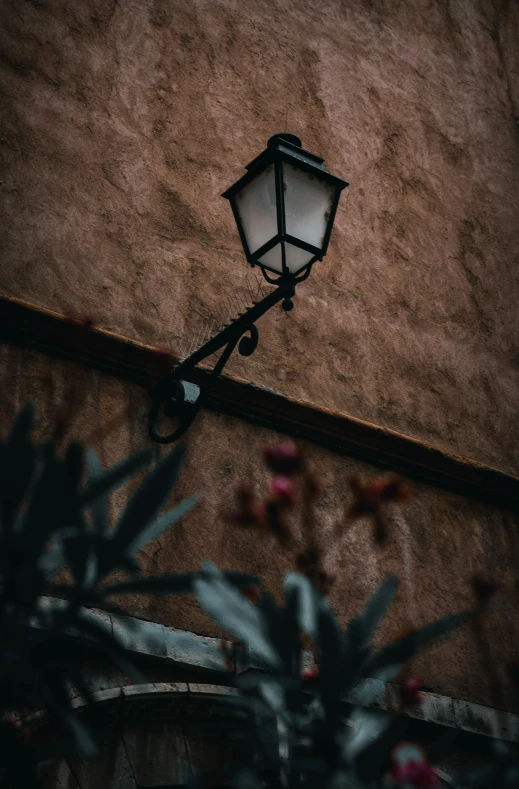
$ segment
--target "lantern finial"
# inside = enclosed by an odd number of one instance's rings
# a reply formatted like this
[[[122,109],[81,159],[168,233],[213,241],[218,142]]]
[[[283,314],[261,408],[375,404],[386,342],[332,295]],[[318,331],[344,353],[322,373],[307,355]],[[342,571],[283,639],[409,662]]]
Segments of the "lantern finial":
[[[287,133],[277,134],[271,137],[268,141],[267,146],[268,148],[275,147],[280,143],[284,142],[301,148],[302,144],[301,140],[295,135]]]

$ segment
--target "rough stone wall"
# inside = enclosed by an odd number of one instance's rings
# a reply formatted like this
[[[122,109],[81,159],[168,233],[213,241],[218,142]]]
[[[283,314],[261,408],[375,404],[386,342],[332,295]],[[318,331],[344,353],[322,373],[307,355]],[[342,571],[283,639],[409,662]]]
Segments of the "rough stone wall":
[[[382,550],[374,548],[371,523],[362,519],[343,531],[338,541],[333,533],[349,500],[347,477],[354,472],[370,478],[380,473],[377,469],[309,444],[301,444],[313,467],[321,473],[326,489],[317,513],[321,539],[328,552],[326,567],[338,577],[330,599],[343,624],[357,613],[388,571],[400,576],[399,594],[378,636],[381,644],[408,629],[472,604],[469,579],[476,572],[498,577],[503,604],[483,621],[479,631],[464,626],[452,639],[417,658],[408,669],[420,675],[433,692],[504,708],[514,704],[513,692],[507,692],[506,662],[517,657],[517,573],[513,559],[519,548],[518,517],[424,484],[414,484],[414,498],[392,514],[388,543]],[[238,569],[260,574],[273,592],[280,594],[283,574],[293,567],[293,553],[281,550],[272,539],[230,525],[224,513],[233,504],[232,487],[237,478],[252,477],[259,493],[266,490],[267,477],[260,460],[262,444],[281,439],[276,433],[221,414],[202,412],[186,436],[187,463],[173,497],[175,502],[198,491],[204,495],[200,504],[182,522],[140,552],[145,574],[197,569],[205,558],[225,569]],[[37,402],[40,435],[50,437],[64,399],[70,397],[72,381],[83,396],[69,435],[95,447],[105,467],[149,443],[146,430],[148,396],[144,390],[120,380],[34,352],[7,347],[0,349],[0,424],[10,425],[18,408],[30,399]],[[129,613],[149,620],[207,635],[219,635],[217,627],[189,597],[128,597],[123,601]],[[482,643],[486,644],[503,682],[504,696],[494,695]],[[129,492],[121,488],[113,497],[113,515],[121,507]],[[131,416],[120,413],[131,403]]]
[[[329,168],[352,182],[340,205],[329,255],[297,293],[297,309],[288,316],[277,310],[261,319],[261,345],[252,359],[234,359],[228,369],[264,385],[407,433],[463,455],[513,471],[519,468],[516,413],[519,361],[517,303],[518,192],[519,156],[518,5],[504,0],[319,0],[41,0],[3,0],[0,32],[2,200],[0,287],[3,291],[63,312],[94,314],[102,326],[154,343],[170,343],[176,351],[234,293],[245,302],[247,272],[229,208],[220,196],[274,133],[286,129],[299,135],[307,148],[323,155]]]

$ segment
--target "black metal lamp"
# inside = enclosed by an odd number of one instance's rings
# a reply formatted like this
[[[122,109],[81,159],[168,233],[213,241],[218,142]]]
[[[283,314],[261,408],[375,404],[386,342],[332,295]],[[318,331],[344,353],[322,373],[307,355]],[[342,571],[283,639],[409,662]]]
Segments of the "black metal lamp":
[[[260,266],[267,281],[277,283],[280,277],[306,278],[314,262],[323,258],[326,253],[341,191],[348,185],[345,181],[329,173],[324,166],[322,158],[303,149],[300,139],[291,134],[278,134],[269,139],[266,150],[247,166],[247,173],[222,195],[230,200],[248,263]]]
[[[207,400],[214,381],[220,374],[237,344],[240,354],[247,356],[253,353],[258,343],[258,331],[254,323],[271,307],[281,301],[283,309],[292,310],[296,285],[308,277],[314,263],[325,257],[341,191],[349,184],[325,170],[322,158],[304,150],[300,141],[295,135],[279,134],[269,139],[266,150],[247,166],[247,173],[222,195],[230,201],[248,262],[253,266],[259,265],[266,280],[278,287],[240,314],[215,335],[178,364],[152,390],[153,405],[150,413],[149,430],[152,439],[161,443],[171,443],[185,432]],[[221,348],[225,348],[202,390],[182,378],[186,371]],[[162,407],[166,416],[180,420],[180,425],[170,434],[162,435],[157,425]]]

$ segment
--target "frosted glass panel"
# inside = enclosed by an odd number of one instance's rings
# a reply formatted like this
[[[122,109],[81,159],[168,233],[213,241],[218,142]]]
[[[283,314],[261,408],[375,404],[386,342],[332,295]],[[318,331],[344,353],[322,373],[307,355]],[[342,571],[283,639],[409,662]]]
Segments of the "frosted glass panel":
[[[286,260],[290,273],[295,274],[308,263],[314,256],[312,253],[294,246],[290,244],[286,244]]]
[[[283,172],[285,203],[285,220],[287,233],[318,248],[322,246],[335,191],[335,186],[319,179],[304,171],[285,163],[283,163]]]
[[[285,244],[287,265],[290,273],[295,274],[307,264],[314,256],[313,254],[289,244]],[[278,244],[271,250],[261,257],[259,261],[270,268],[280,273],[282,272],[281,244]]]
[[[282,272],[282,268],[281,245],[279,244],[272,249],[263,255],[258,261],[262,263],[272,269],[280,273]]]
[[[236,197],[236,205],[241,219],[244,232],[250,252],[253,253],[277,234],[277,221],[274,166],[270,165],[241,190]]]

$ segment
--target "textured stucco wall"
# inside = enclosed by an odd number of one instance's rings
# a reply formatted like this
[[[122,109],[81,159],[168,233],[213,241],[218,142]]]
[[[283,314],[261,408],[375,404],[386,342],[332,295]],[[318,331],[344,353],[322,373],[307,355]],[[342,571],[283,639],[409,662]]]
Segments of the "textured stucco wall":
[[[333,530],[349,499],[347,480],[352,472],[373,478],[377,469],[307,444],[302,445],[314,468],[322,474],[327,489],[317,512],[322,543],[329,549],[327,568],[338,575],[330,600],[344,623],[357,613],[387,572],[396,572],[400,578],[399,594],[380,633],[381,643],[407,629],[472,604],[469,579],[475,571],[498,579],[502,605],[482,622],[483,634],[506,690],[506,662],[518,657],[517,607],[518,581],[514,559],[519,548],[519,520],[510,514],[423,484],[414,484],[414,499],[393,514],[387,547],[374,549],[370,521],[361,520],[345,530],[339,542],[333,540]],[[223,514],[233,502],[232,485],[238,478],[252,477],[259,491],[266,489],[267,478],[260,459],[262,443],[281,440],[278,434],[223,415],[203,411],[186,436],[187,462],[174,495],[174,502],[199,490],[204,500],[182,523],[140,552],[146,574],[197,569],[205,558],[226,569],[240,569],[260,574],[272,590],[279,594],[284,573],[293,567],[293,555],[281,550],[273,540],[231,526]],[[31,399],[38,403],[38,423],[41,436],[50,436],[63,401],[72,397],[71,381],[80,397],[80,408],[72,422],[70,435],[95,446],[105,467],[114,463],[130,452],[149,445],[146,430],[148,399],[146,391],[114,378],[31,351],[0,347],[0,424],[10,425],[19,406]],[[502,707],[514,704],[512,691],[499,698],[493,694],[480,639],[471,627],[465,627],[451,640],[420,656],[408,669],[421,675],[429,688],[437,693]],[[216,627],[191,598],[129,597],[124,601],[130,614],[203,634],[218,635]],[[113,496],[113,514],[122,505],[129,491],[122,489]],[[131,417],[116,418],[129,403],[132,407]]]
[[[289,316],[276,309],[261,321],[261,345],[252,359],[233,359],[229,369],[258,383],[404,432],[506,470],[519,469],[517,433],[518,347],[517,284],[519,139],[518,5],[504,0],[376,0],[188,0],[3,0],[0,31],[2,199],[0,287],[3,291],[64,312],[93,313],[101,325],[150,342],[170,343],[177,351],[233,292],[245,301],[247,274],[228,204],[219,197],[273,133],[287,129],[301,137],[305,146],[323,155],[329,168],[351,181],[340,208],[328,258],[298,291],[297,308]]]

